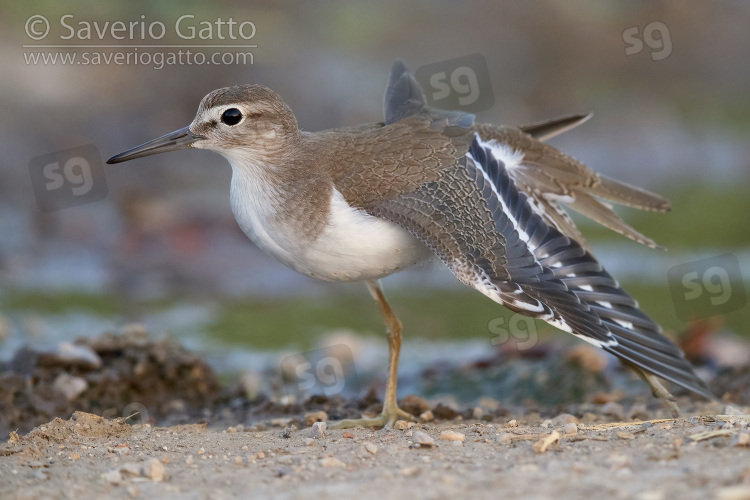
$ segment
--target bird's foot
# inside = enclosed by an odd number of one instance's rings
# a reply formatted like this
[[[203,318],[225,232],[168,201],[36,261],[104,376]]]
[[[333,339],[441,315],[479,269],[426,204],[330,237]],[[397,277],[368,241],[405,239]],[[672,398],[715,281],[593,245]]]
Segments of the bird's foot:
[[[397,420],[401,419],[409,421],[413,421],[414,417],[409,413],[401,409],[394,405],[391,409],[384,408],[380,415],[376,417],[365,417],[357,419],[346,419],[335,422],[331,422],[328,428],[333,429],[345,429],[357,427],[381,427],[384,429],[391,429]]]

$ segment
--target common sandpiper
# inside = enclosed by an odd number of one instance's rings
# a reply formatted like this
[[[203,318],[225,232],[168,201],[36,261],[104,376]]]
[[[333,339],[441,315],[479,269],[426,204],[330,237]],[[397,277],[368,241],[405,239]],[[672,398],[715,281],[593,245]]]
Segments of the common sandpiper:
[[[400,59],[394,65],[386,92],[384,122],[317,132],[301,131],[291,110],[277,94],[262,85],[243,85],[215,90],[203,98],[192,124],[108,159],[111,164],[184,148],[210,149],[224,156],[232,166],[231,206],[239,226],[258,247],[301,274],[327,281],[364,281],[379,306],[388,330],[389,372],[383,408],[379,417],[338,421],[336,427],[392,426],[397,419],[412,417],[397,406],[397,368],[402,339],[401,324],[389,306],[378,280],[436,256],[462,282],[516,313],[541,319],[614,355],[638,373],[675,414],[678,410],[674,399],[657,377],[709,398],[715,399],[683,354],[592,255],[589,246],[565,210],[566,206],[640,243],[656,248],[657,244],[625,223],[607,202],[664,213],[670,207],[669,201],[649,191],[600,175],[543,141],[584,122],[588,115],[573,115],[517,128],[475,123],[473,114],[428,108],[421,87]]]

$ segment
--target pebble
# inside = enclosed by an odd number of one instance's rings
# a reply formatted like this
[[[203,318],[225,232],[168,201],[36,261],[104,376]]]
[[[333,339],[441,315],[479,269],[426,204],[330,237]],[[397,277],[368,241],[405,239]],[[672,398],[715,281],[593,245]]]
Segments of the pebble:
[[[188,465],[192,465],[194,464],[194,460],[193,455],[188,455],[185,460],[185,463]]]
[[[496,442],[497,440],[498,444],[505,445],[509,444],[512,442],[512,438],[511,434],[505,432],[501,432],[503,433],[499,433],[496,437]]]
[[[725,408],[723,413],[726,415],[744,415],[744,413],[740,410],[734,406],[728,404]]]
[[[484,415],[484,411],[483,409],[479,407],[475,407],[472,412],[473,418],[477,420],[481,420],[482,419]]]
[[[303,441],[304,446],[314,446],[315,444],[315,440],[311,438],[305,438]]]
[[[88,382],[84,379],[80,377],[72,376],[66,373],[60,373],[53,383],[53,388],[57,391],[63,394],[68,401],[74,400],[76,398],[81,394],[88,389]]]
[[[579,433],[578,432],[578,428],[576,424],[571,422],[572,423],[568,423],[563,426],[563,434],[567,435],[571,435]]]
[[[111,470],[107,472],[102,474],[101,473],[101,478],[107,482],[114,485],[120,484],[123,480],[122,476],[118,470]]]
[[[164,466],[161,461],[155,458],[151,458],[143,464],[142,472],[144,476],[150,479],[155,482],[160,482],[163,480],[165,471]]]
[[[618,403],[614,402],[608,402],[601,407],[601,413],[605,415],[610,416],[619,420],[623,420],[625,417],[625,413],[622,405]]]
[[[320,465],[323,467],[340,467],[345,468],[347,465],[337,458],[333,457],[327,457],[320,460]]]
[[[565,413],[561,413],[552,419],[553,424],[557,426],[572,423],[576,424],[580,422],[576,417],[570,414]]]
[[[290,423],[292,420],[291,416],[290,418],[278,418],[272,419],[270,423],[272,426],[279,427],[287,427]]]
[[[517,427],[519,426],[518,420],[512,419],[505,424],[505,427],[510,427],[508,428]]]
[[[719,500],[750,500],[750,486],[746,485],[737,485],[721,488],[716,493],[716,498]]]
[[[750,446],[750,433],[745,432],[741,432],[736,436],[736,440],[734,443],[735,446]]]
[[[327,425],[326,422],[316,422],[312,424],[312,436],[317,439],[325,437]]]
[[[344,431],[342,434],[343,439],[344,438],[351,439],[355,438],[353,433],[348,431]]]
[[[240,466],[244,465],[243,464],[243,460],[242,457],[238,456],[235,456],[234,463],[235,461],[235,465]]]
[[[433,447],[435,443],[433,438],[427,434],[421,431],[414,431],[412,438],[413,442],[417,444],[421,447]]]
[[[405,430],[408,428],[408,424],[409,423],[404,420],[397,420],[394,424],[393,428],[396,430]]]
[[[459,432],[451,431],[447,430],[440,433],[440,439],[444,441],[458,441],[463,442],[466,438],[465,434]]]
[[[403,469],[402,468],[401,474],[405,477],[411,477],[416,476],[419,472],[419,468],[417,467],[407,467]]]
[[[366,441],[362,443],[363,448],[368,452],[372,454],[377,454],[378,450],[378,448],[374,443],[367,441]]]
[[[55,355],[59,361],[68,365],[81,366],[90,369],[99,369],[102,365],[102,360],[96,352],[88,346],[76,345],[69,342],[61,342],[56,350]]]
[[[317,422],[326,422],[329,418],[327,412],[323,411],[317,411],[315,412],[311,412],[306,414],[304,418],[307,426],[311,426]]]
[[[284,439],[288,439],[291,438],[292,433],[294,430],[294,426],[289,426],[291,427],[287,427],[280,433],[280,437]]]
[[[119,471],[121,474],[137,477],[141,476],[141,467],[139,464],[130,462],[132,463],[126,463],[119,467]]]
[[[427,410],[419,415],[419,419],[425,422],[429,422],[433,420],[434,420],[434,415],[432,411],[433,410]]]

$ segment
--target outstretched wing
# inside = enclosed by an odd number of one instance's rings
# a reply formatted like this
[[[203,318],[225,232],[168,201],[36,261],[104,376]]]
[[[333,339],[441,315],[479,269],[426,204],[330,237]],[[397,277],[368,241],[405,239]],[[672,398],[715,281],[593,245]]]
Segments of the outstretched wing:
[[[430,247],[461,281],[516,312],[544,320],[589,342],[649,372],[707,397],[713,397],[678,348],[663,335],[659,326],[638,309],[638,303],[620,287],[593,256],[577,242],[563,234],[534,211],[529,197],[519,189],[507,171],[506,164],[494,155],[492,148],[476,137],[465,159],[444,170],[439,179],[423,183],[416,190],[364,207],[369,213],[401,225]]]
[[[542,142],[583,124],[590,119],[590,115],[571,115],[517,127],[505,127],[486,124],[472,125],[482,140],[520,154],[520,162],[508,166],[509,174],[521,190],[531,197],[539,215],[556,228],[588,248],[586,240],[566,211],[566,206],[595,221],[629,238],[653,248],[663,248],[630,226],[613,211],[610,202],[644,210],[664,212],[670,209],[669,200],[643,189],[598,174],[573,158]],[[385,95],[384,106],[385,124],[395,123],[407,117],[421,114],[444,119],[448,122],[466,127],[473,124],[474,116],[466,113],[428,108],[422,89],[403,61],[399,59],[394,62]]]
[[[532,137],[518,128],[479,124],[475,128],[481,139],[497,150],[505,150],[507,154],[516,156],[516,161],[508,165],[508,172],[520,189],[532,197],[542,210],[549,223],[585,245],[585,240],[565,210],[566,206],[604,226],[640,243],[653,248],[662,248],[656,243],[630,226],[613,211],[609,202],[643,210],[665,212],[670,208],[670,201],[647,190],[598,174],[570,156]]]

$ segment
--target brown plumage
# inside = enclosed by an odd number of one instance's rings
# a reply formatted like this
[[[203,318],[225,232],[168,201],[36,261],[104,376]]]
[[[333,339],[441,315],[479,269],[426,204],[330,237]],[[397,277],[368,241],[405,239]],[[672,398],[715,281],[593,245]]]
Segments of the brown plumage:
[[[667,400],[674,412],[676,407],[655,376],[661,377],[709,398],[713,397],[680,351],[593,256],[582,235],[565,211],[566,206],[636,241],[654,247],[658,245],[626,224],[606,202],[612,202],[646,210],[667,211],[670,202],[653,193],[597,174],[579,162],[542,141],[584,123],[588,115],[575,115],[519,127],[475,124],[472,114],[429,109],[417,82],[401,61],[395,63],[385,95],[384,122],[319,132],[300,132],[293,114],[280,97],[267,88],[251,85],[220,89],[205,96],[191,125],[109,159],[108,164],[187,147],[207,148],[223,154],[233,167],[230,203],[242,230],[262,249],[290,267],[309,276],[330,281],[366,281],[385,318],[389,333],[390,371],[383,412],[379,418],[346,422],[340,425],[392,425],[396,418],[407,415],[396,406],[396,377],[402,327],[385,300],[377,280],[436,255],[453,273],[458,280],[515,312],[543,320],[617,356],[646,380],[655,394]]]

